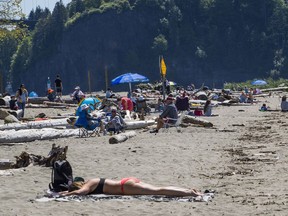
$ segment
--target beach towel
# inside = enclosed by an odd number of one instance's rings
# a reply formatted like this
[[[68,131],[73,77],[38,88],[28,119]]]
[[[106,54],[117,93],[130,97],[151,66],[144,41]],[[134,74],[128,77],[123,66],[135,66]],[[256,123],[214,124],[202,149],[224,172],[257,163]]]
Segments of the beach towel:
[[[44,195],[40,195],[36,197],[35,201],[40,202],[56,201],[61,202],[67,202],[71,201],[82,202],[88,200],[97,201],[108,200],[125,201],[140,200],[144,201],[165,202],[175,201],[180,202],[211,202],[214,197],[214,193],[212,192],[204,193],[204,195],[203,196],[193,197],[188,197],[190,196],[184,197],[172,197],[156,195],[137,195],[133,196],[117,195],[113,195],[97,194],[80,196],[80,195],[67,196],[65,197],[61,196],[57,193],[49,190],[46,190]]]

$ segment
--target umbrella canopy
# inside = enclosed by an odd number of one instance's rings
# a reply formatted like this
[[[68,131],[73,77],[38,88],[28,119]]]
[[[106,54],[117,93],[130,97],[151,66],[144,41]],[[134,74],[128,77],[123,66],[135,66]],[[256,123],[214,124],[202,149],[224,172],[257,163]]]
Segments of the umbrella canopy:
[[[138,82],[149,82],[149,79],[146,77],[142,75],[135,73],[126,73],[124,74],[123,74],[115,78],[111,81],[111,85],[123,84],[124,83],[129,83],[130,91],[131,93],[131,83]]]
[[[89,106],[90,106],[90,108],[92,111],[96,109],[94,108],[99,108],[101,105],[101,100],[99,98],[95,97],[87,97],[89,98],[85,98],[80,102],[78,107],[76,111],[76,116],[80,115],[79,114],[80,111],[81,113],[81,105],[86,104]]]
[[[176,86],[177,84],[177,83],[173,81],[169,81],[169,85],[172,86]]]
[[[250,83],[253,85],[265,85],[268,83],[266,81],[262,80],[255,80]]]

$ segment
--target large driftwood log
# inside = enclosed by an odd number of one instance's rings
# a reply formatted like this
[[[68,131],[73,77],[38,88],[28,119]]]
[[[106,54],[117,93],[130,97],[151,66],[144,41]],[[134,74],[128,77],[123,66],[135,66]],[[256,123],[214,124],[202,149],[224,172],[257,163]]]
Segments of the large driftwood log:
[[[47,102],[49,101],[47,97],[37,97],[33,98],[29,98],[29,103],[38,104],[43,104],[43,102],[47,101]],[[70,98],[62,97],[62,101],[66,104],[74,104],[73,100],[71,99],[73,98]]]
[[[126,129],[129,130],[139,129],[147,127],[155,124],[155,121],[153,120],[149,120],[145,121],[127,121],[126,124]]]
[[[206,120],[202,119],[201,119],[197,117],[186,115],[185,115],[182,120],[183,123],[190,123],[204,126],[205,127],[213,127],[213,124],[210,122]]]
[[[59,106],[74,107],[78,107],[78,105],[76,104],[69,104],[57,102],[45,101],[42,103],[48,106]]]
[[[13,130],[4,131],[0,131],[0,145],[3,144],[9,143],[30,142],[36,140],[47,140],[60,138],[74,136],[78,136],[80,130],[76,129],[58,129],[48,128],[44,128],[42,129],[37,129],[21,130],[17,131]]]
[[[8,110],[5,110],[1,108],[0,111],[0,119],[3,119],[9,115],[10,115],[8,112]]]
[[[14,123],[19,123],[19,121],[16,117],[12,115],[9,115],[4,118],[4,122],[5,124]]]
[[[122,133],[112,136],[109,140],[109,144],[115,144],[119,143],[124,142],[128,139],[132,137],[136,136],[136,132],[134,131],[130,131],[128,132]]]
[[[7,112],[14,116],[18,119],[22,116],[23,110],[21,109],[17,110],[8,110]]]
[[[9,102],[11,99],[11,97],[9,96],[4,96],[6,97],[0,98],[0,105],[5,106],[9,106]]]
[[[4,119],[8,116],[11,115],[16,116],[14,117],[19,118],[21,115],[23,111],[21,110],[8,110],[0,109],[0,119]]]
[[[287,91],[288,89],[288,87],[277,87],[275,88],[261,89],[262,92],[277,91]]]
[[[6,130],[10,130],[15,129],[15,130],[28,129],[34,129],[49,128],[63,126],[69,126],[68,121],[67,123],[67,118],[62,118],[64,119],[52,119],[46,120],[32,121],[25,123],[13,123],[6,125],[1,125],[0,127],[0,131]]]
[[[30,103],[26,105],[26,108],[42,108],[40,109],[45,108],[49,108],[60,109],[64,109],[68,107],[66,106],[58,106],[60,105],[55,106],[49,105],[49,106],[45,104],[32,104]]]

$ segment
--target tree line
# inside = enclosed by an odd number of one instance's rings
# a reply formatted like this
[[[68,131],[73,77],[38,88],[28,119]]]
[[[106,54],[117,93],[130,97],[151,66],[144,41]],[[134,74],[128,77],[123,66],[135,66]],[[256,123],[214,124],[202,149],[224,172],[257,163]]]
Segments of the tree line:
[[[25,28],[14,30],[1,27],[0,42],[1,57],[0,70],[6,80],[15,83],[21,83],[22,77],[27,75],[32,67],[58,53],[64,34],[80,22],[84,23],[86,18],[98,14],[113,13],[119,15],[129,12],[133,12],[152,28],[148,30],[151,37],[142,38],[144,44],[149,44],[145,50],[136,47],[130,50],[121,66],[122,68],[135,66],[149,65],[159,55],[167,56],[168,67],[174,68],[178,65],[184,65],[194,69],[193,73],[203,74],[207,77],[212,76],[216,77],[220,74],[225,77],[235,76],[239,79],[244,79],[256,77],[271,77],[276,79],[280,77],[287,77],[288,64],[287,59],[288,7],[287,1],[283,0],[169,0],[163,1],[159,0],[73,0],[65,7],[61,1],[57,2],[51,13],[48,8],[43,9],[39,7],[31,11],[28,17],[24,19],[38,22],[32,31]],[[143,60],[143,52],[147,54]]]

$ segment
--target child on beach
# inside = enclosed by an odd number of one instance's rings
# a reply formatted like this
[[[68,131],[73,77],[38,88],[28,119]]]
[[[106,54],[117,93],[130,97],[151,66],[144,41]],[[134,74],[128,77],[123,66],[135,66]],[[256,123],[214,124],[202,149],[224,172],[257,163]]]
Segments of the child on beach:
[[[259,111],[267,111],[268,110],[266,104],[263,104]]]

